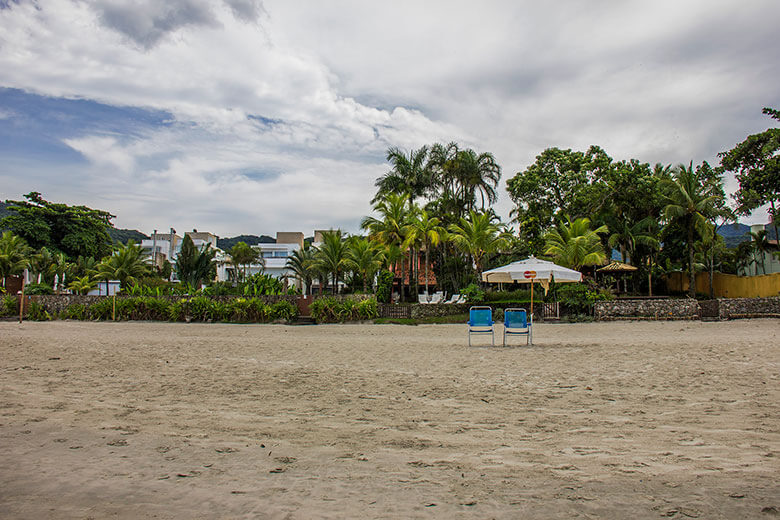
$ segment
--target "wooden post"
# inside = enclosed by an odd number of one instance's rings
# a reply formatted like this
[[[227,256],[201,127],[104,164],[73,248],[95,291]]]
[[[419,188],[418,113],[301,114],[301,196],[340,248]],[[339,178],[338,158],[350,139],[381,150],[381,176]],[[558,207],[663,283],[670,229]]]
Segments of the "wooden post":
[[[19,323],[21,324],[23,319],[24,301],[24,297],[25,283],[27,275],[27,270],[26,268],[23,275],[22,284],[21,294],[20,301],[20,306]]]

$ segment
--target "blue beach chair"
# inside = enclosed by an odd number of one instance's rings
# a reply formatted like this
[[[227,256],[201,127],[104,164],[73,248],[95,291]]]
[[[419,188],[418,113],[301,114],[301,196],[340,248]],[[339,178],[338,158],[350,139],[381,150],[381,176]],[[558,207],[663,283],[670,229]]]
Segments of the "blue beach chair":
[[[527,345],[532,345],[532,318],[528,315],[526,310],[521,308],[507,308],[504,312],[504,324],[503,345],[506,346],[507,335],[527,335]]]
[[[469,346],[471,346],[471,334],[491,334],[491,342],[493,346],[495,345],[493,328],[494,322],[492,318],[492,308],[485,306],[471,306],[469,313],[468,331],[469,339]]]

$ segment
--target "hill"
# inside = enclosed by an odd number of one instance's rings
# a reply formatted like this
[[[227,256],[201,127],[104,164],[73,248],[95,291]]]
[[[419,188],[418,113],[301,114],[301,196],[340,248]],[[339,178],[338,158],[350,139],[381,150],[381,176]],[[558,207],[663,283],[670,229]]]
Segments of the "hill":
[[[725,243],[728,248],[735,248],[739,243],[750,240],[750,238],[748,234],[750,230],[749,226],[742,224],[737,223],[733,224],[725,225],[718,230],[718,234],[724,238]]]
[[[224,251],[227,251],[239,242],[243,242],[251,246],[263,243],[276,243],[275,238],[265,235],[258,236],[254,235],[240,235],[235,237],[219,238],[217,241],[217,246]]]
[[[150,237],[136,230],[126,229],[118,229],[113,227],[108,229],[108,233],[114,243],[127,244],[128,240],[132,240],[138,245],[142,240],[149,239]]]

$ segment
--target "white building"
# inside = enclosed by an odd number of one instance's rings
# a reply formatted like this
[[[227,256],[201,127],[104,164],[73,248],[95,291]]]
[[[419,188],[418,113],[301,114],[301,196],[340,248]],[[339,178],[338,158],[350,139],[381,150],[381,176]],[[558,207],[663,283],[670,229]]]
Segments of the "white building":
[[[300,283],[295,277],[294,272],[287,267],[287,261],[294,251],[304,249],[304,234],[300,232],[276,232],[276,243],[263,243],[252,246],[264,261],[249,265],[246,269],[247,277],[261,272],[282,280],[301,289]],[[231,260],[229,254],[225,253],[222,261],[218,266],[218,277],[220,281],[235,279],[235,266],[230,263]]]

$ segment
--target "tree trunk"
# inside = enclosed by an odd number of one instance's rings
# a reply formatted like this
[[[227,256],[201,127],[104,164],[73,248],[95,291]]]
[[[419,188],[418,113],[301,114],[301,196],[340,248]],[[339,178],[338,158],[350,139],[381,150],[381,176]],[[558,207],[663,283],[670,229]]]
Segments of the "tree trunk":
[[[689,284],[689,296],[694,299],[696,295],[695,279],[694,260],[694,245],[693,238],[694,234],[693,223],[692,221],[688,223],[688,244]]]
[[[402,250],[401,269],[401,278],[399,290],[399,302],[405,302],[404,293],[405,278],[406,270],[406,261],[404,257],[403,251]]]
[[[772,221],[775,232],[775,238],[780,244],[780,235],[778,232],[778,226],[777,224],[778,220],[774,200],[770,200],[770,204]]]
[[[425,290],[426,298],[430,297],[429,296],[429,281],[428,277],[429,255],[429,247],[426,243],[425,256]]]

